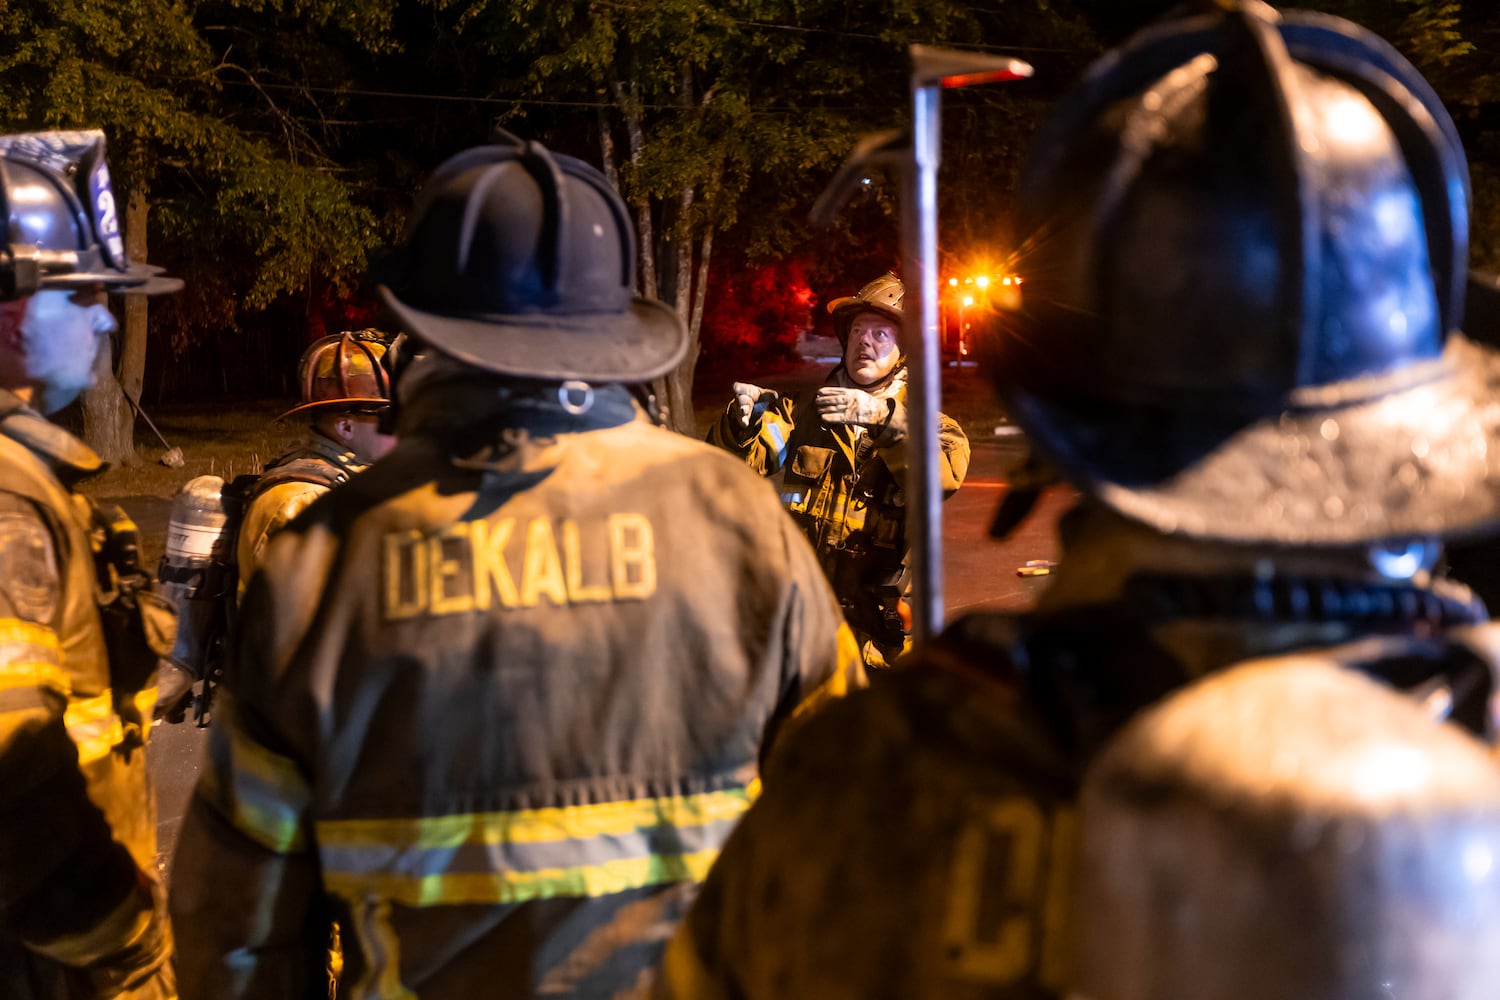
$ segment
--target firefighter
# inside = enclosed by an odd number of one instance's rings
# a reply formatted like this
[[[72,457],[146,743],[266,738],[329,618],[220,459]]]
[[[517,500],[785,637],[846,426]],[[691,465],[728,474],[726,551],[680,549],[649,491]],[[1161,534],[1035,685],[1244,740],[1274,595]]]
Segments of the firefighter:
[[[889,272],[850,295],[829,303],[844,357],[817,388],[792,397],[748,383],[734,383],[735,398],[708,434],[708,441],[742,456],[747,465],[763,476],[782,474],[782,501],[814,547],[871,667],[887,667],[909,644],[910,623],[905,500],[907,370],[900,344],[904,285]],[[944,498],[961,487],[969,462],[969,441],[958,423],[939,413]]]
[[[95,360],[114,326],[104,291],[170,289],[154,268],[128,261],[118,227],[101,132],[83,131],[0,136],[0,218],[7,218],[11,244],[0,263],[0,781],[0,993],[9,998],[175,997],[164,894],[156,873],[155,809],[149,789],[144,745],[156,690],[149,685],[157,656],[171,647],[171,609],[155,602],[138,562],[138,533],[120,509],[95,509],[74,487],[104,466],[88,446],[45,418],[93,383]]]
[[[360,472],[394,444],[387,422],[390,405],[390,370],[399,340],[373,328],[322,337],[307,348],[299,362],[300,403],[276,418],[304,417],[308,419],[301,439],[257,475],[240,477],[225,487],[215,479],[214,499],[228,495],[229,503],[217,526],[233,565],[224,573],[230,584],[217,593],[211,585],[204,589],[215,594],[195,607],[199,594],[180,601],[179,649],[158,668],[156,718],[175,723],[185,720],[189,701],[195,697],[194,714],[201,719],[211,708],[212,690],[221,669],[225,644],[218,637],[234,628],[239,601],[271,538],[315,499]],[[185,649],[198,653],[185,658],[175,654]]]
[[[186,818],[172,883],[183,990],[191,996],[280,997],[318,990],[329,921],[343,927],[343,997],[626,996],[639,985],[730,829],[758,792],[759,760],[770,739],[818,704],[864,682],[858,649],[810,548],[768,491],[733,457],[655,426],[630,389],[676,367],[686,351],[686,330],[669,308],[631,295],[636,245],[625,206],[597,169],[533,143],[510,139],[460,154],[439,167],[419,197],[404,244],[388,262],[381,293],[403,328],[424,347],[395,379],[397,447],[346,486],[326,494],[272,540],[249,588],[210,737],[211,760]]]
[[[395,438],[381,430],[381,416],[390,404],[389,372],[383,361],[392,339],[380,330],[366,329],[320,338],[306,349],[297,367],[301,402],[276,419],[283,420],[297,415],[308,419],[305,435],[294,447],[269,464],[248,492],[239,531],[236,555],[241,591],[253,574],[270,538],[319,496],[358,473],[390,449]]]
[[[1035,139],[1019,185],[1027,302],[985,346],[985,364],[1015,421],[1084,496],[1061,524],[1061,570],[1033,613],[963,616],[884,679],[812,720],[779,748],[766,772],[766,793],[735,831],[666,955],[660,994],[677,998],[1086,997],[1096,1000],[1263,995],[1288,1000],[1390,996],[1475,1000],[1492,995],[1500,970],[1500,775],[1488,755],[1499,631],[1467,589],[1434,573],[1443,537],[1493,529],[1500,511],[1496,454],[1500,357],[1460,335],[1469,205],[1464,157],[1451,121],[1421,76],[1386,43],[1342,19],[1239,2],[1155,25],[1100,62],[1051,115]]]

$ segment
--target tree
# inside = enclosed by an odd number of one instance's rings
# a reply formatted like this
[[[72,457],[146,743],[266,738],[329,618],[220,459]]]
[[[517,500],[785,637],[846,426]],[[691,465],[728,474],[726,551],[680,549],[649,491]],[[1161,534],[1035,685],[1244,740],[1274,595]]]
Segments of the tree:
[[[672,304],[689,330],[692,346],[682,366],[659,386],[677,428],[692,433],[691,385],[716,235],[737,224],[739,203],[755,183],[789,184],[802,211],[859,133],[890,122],[891,112],[902,107],[905,84],[905,46],[909,41],[974,40],[974,20],[962,4],[897,0],[852,12],[844,3],[743,0],[708,6],[693,0],[650,0],[634,3],[582,0],[573,3],[455,4],[438,1],[433,6],[456,12],[455,27],[518,73],[495,81],[495,93],[592,104],[596,118],[591,124],[599,156],[636,214],[640,244],[639,293]],[[503,118],[520,121],[530,113],[519,99]]]
[[[155,217],[164,258],[190,283],[187,296],[165,310],[185,330],[232,327],[242,307],[259,308],[279,296],[304,288],[315,273],[346,281],[363,265],[365,252],[380,236],[374,215],[357,203],[332,162],[296,142],[295,131],[236,126],[236,103],[223,100],[223,78],[232,71],[205,40],[193,16],[226,13],[224,8],[156,0],[39,0],[23,7],[11,7],[0,21],[0,72],[6,95],[0,126],[6,130],[100,126],[108,134],[117,189],[127,205],[127,236],[142,253],[146,218]],[[86,403],[86,437],[108,462],[132,460],[132,412],[120,403],[121,382],[138,394],[146,361],[144,309],[127,307],[119,376],[105,378]],[[350,3],[342,16],[355,24],[381,5]],[[243,267],[226,274],[226,260]]]

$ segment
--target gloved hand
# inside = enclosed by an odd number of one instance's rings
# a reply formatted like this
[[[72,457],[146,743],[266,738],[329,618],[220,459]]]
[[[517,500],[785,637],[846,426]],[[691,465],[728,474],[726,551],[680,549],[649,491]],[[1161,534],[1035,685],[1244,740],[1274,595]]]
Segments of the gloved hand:
[[[825,386],[816,392],[815,405],[822,421],[826,424],[860,425],[868,427],[882,427],[891,417],[892,409],[890,400],[878,398],[860,389],[831,386]]]
[[[779,397],[775,391],[765,389],[750,383],[734,382],[736,412],[740,426],[748,428],[768,406],[776,402]]]

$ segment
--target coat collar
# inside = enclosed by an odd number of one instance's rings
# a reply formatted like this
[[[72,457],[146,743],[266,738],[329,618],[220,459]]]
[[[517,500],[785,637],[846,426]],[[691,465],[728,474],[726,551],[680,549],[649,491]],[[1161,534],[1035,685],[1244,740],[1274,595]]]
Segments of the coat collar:
[[[9,390],[0,389],[0,432],[26,447],[48,466],[64,486],[71,487],[80,481],[103,472],[107,467],[100,457],[81,440],[48,420]]]

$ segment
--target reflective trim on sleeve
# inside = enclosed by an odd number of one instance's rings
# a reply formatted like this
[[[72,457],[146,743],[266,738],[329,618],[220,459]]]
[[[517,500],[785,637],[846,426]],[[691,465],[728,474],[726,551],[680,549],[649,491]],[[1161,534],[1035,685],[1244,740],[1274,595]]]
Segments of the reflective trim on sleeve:
[[[71,681],[61,667],[60,644],[54,631],[46,626],[14,618],[0,618],[0,690],[28,687],[44,687],[56,691],[66,697],[71,693]]]
[[[316,823],[316,836],[325,885],[345,897],[372,895],[412,906],[455,904],[500,904],[555,897],[599,897],[639,887],[702,880],[734,826],[758,794],[758,780],[747,786],[700,794],[552,808],[394,820],[341,820]]]
[[[135,693],[132,699],[140,719],[147,723],[151,722],[159,696],[159,686],[153,685]]]
[[[210,741],[210,763],[194,793],[215,809],[238,830],[269,850],[284,854],[304,851],[308,843],[303,821],[312,800],[311,789],[294,761],[275,753],[256,742],[241,728],[227,693],[221,688],[216,696],[215,712]]]
[[[786,465],[786,435],[781,428],[780,421],[767,418],[760,425],[760,435],[775,453],[775,462],[777,466]]]
[[[68,703],[64,718],[66,729],[78,749],[80,764],[86,765],[107,757],[124,738],[123,725],[114,710],[112,691],[106,689],[102,694],[89,698],[73,700]]]
[[[860,644],[846,622],[840,622],[836,635],[836,669],[818,686],[806,694],[793,711],[794,718],[812,710],[832,699],[846,696],[852,688],[865,686],[864,664]]]
[[[132,885],[132,890],[122,902],[93,928],[78,934],[70,935],[45,942],[28,941],[28,946],[33,950],[63,964],[76,967],[87,966],[111,955],[117,954],[136,942],[150,929],[153,913],[149,897],[139,892]]]

